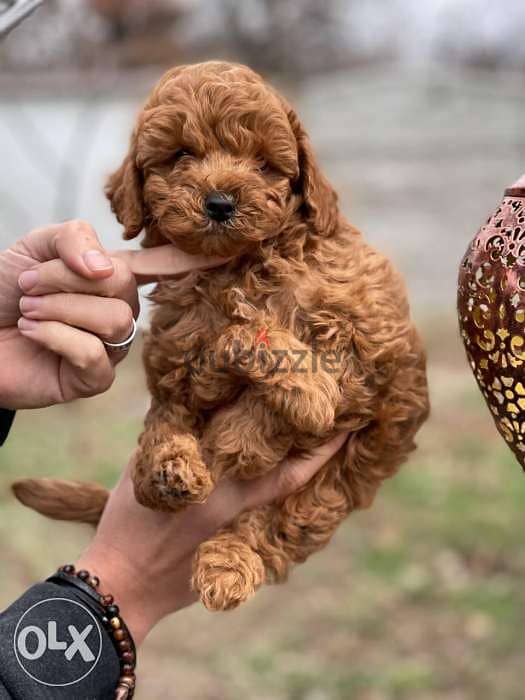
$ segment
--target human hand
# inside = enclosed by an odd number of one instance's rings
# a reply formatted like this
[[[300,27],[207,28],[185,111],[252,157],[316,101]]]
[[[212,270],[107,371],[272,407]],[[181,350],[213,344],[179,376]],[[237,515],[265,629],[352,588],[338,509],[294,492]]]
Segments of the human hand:
[[[0,253],[0,368],[0,405],[4,408],[37,408],[97,394],[109,388],[115,377],[115,365],[126,356],[125,350],[108,354],[102,341],[117,343],[125,340],[131,334],[133,317],[137,317],[139,310],[137,284],[180,274],[195,269],[219,264],[222,260],[187,255],[171,246],[142,251],[119,251],[110,255],[104,250],[91,226],[83,221],[70,221],[65,223],[34,230],[8,249]]]
[[[167,615],[193,603],[197,599],[190,587],[192,559],[198,546],[243,511],[283,499],[306,484],[315,474],[340,448],[348,437],[348,433],[342,433],[314,451],[310,457],[285,459],[279,467],[262,477],[250,481],[228,480],[221,481],[205,503],[191,506],[177,513],[160,512],[145,508],[137,503],[131,478],[133,458],[110,496],[94,538],[86,551],[75,565],[76,571],[84,569],[98,576],[101,582],[100,589],[113,595],[137,645],[141,643],[157,622]],[[129,542],[133,532],[133,543]]]
[[[114,377],[114,366],[126,353],[108,355],[101,339],[117,343],[128,338],[133,328],[132,320],[139,310],[136,284],[128,265],[108,256],[91,227],[82,221],[70,221],[65,223],[34,230],[0,254],[0,365],[3,369],[0,378],[0,404],[5,408],[31,408],[45,406],[99,393],[110,386]]]

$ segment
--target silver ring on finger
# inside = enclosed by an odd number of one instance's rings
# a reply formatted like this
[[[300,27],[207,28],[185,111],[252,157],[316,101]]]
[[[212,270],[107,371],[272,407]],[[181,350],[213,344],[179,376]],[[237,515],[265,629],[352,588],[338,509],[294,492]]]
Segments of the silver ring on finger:
[[[108,353],[109,354],[127,351],[131,346],[136,336],[138,327],[136,322],[134,318],[132,319],[133,327],[131,333],[127,339],[119,343],[114,343],[102,341]]]

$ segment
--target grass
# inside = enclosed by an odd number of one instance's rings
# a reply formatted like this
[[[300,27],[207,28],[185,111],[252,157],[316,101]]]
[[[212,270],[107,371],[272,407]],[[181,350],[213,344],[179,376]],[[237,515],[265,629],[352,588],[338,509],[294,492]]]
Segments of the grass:
[[[329,547],[296,570],[286,586],[263,589],[251,602],[231,614],[211,615],[197,605],[163,622],[147,641],[141,653],[139,700],[339,700],[512,700],[523,698],[521,675],[523,653],[522,620],[525,607],[525,553],[522,543],[525,483],[517,463],[497,435],[468,370],[452,322],[445,319],[424,329],[430,349],[429,371],[434,413],[419,437],[419,449],[395,479],[385,484],[372,509],[354,515],[342,526]],[[90,535],[83,527],[56,525],[20,508],[9,495],[8,484],[20,475],[61,475],[112,483],[134,444],[147,403],[137,351],[121,370],[117,384],[107,395],[72,405],[19,415],[8,445],[0,451],[0,556],[4,564],[0,603],[7,604],[36,579],[47,575],[58,563],[76,556]]]

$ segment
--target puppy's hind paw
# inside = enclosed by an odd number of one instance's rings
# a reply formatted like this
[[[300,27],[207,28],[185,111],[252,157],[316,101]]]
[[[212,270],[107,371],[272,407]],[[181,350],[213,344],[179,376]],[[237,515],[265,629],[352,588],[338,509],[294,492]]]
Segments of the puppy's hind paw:
[[[195,558],[193,567],[192,588],[199,593],[202,602],[209,611],[224,611],[236,608],[252,596],[265,580],[265,569],[261,557],[246,544],[229,533],[225,533],[200,545]]]

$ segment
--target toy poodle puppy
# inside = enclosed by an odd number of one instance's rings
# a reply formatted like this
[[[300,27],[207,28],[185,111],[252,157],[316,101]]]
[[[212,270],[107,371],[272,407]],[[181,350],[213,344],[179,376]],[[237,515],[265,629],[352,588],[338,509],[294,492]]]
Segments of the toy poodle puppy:
[[[347,443],[305,487],[275,505],[248,511],[198,549],[193,568],[193,585],[209,610],[227,610],[248,599],[263,582],[283,582],[292,564],[301,562],[328,542],[340,522],[353,510],[369,506],[381,482],[394,474],[414,446],[413,437],[429,412],[424,351],[410,318],[403,282],[386,258],[367,245],[339,211],[336,193],[320,171],[304,128],[287,102],[257,74],[243,66],[218,61],[173,68],[162,77],[139,115],[125,162],[109,179],[106,193],[128,240],[144,232],[143,246],[171,243],[187,253],[222,256],[228,261],[218,268],[190,273],[180,280],[159,282],[152,296],[156,306],[144,350],[144,360],[152,401],[140,442],[134,477],[136,497],[141,504],[170,512],[205,500],[223,476],[251,479],[272,470],[286,455],[306,452],[340,431],[351,431]],[[48,515],[77,520],[96,520],[104,503],[90,509],[89,486],[81,487],[66,506],[55,507],[34,485],[18,492],[20,498]]]

